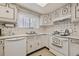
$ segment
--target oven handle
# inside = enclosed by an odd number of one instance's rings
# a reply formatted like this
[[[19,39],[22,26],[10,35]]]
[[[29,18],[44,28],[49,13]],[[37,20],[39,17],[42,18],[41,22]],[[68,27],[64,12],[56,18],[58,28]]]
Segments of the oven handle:
[[[61,45],[57,45],[52,43],[52,45],[56,46],[57,47],[62,47],[60,48],[64,47]]]
[[[58,44],[56,41],[53,41],[52,45],[53,43],[53,45],[62,47],[63,45],[62,46],[63,42],[60,40],[61,43]]]

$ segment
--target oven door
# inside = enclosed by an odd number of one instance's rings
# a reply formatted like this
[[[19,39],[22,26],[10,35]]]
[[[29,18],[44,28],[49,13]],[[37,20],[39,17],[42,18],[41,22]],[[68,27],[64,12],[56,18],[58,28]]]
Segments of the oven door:
[[[56,46],[61,47],[63,46],[63,41],[59,38],[52,38],[52,44]]]
[[[54,35],[51,40],[50,47],[50,48],[58,53],[63,55],[68,56],[68,40],[64,40],[67,38],[54,37]]]

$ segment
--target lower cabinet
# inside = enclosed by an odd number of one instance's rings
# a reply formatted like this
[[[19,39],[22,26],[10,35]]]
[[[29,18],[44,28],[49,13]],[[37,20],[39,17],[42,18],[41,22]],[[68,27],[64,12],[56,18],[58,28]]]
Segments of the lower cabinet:
[[[79,56],[79,39],[70,39],[70,46],[69,44],[70,50],[69,49],[70,52],[70,56]]]
[[[3,56],[3,47],[0,47],[0,56]]]
[[[30,53],[36,50],[35,38],[35,36],[28,36],[27,39],[27,53]]]
[[[27,39],[27,53],[30,53],[39,49],[45,46],[47,44],[44,44],[45,40],[44,41],[44,37],[41,36],[43,35],[37,35],[33,36],[28,36]]]
[[[28,36],[27,39],[27,53],[30,53],[39,49],[45,46],[49,47],[48,46],[49,39],[49,35],[44,35],[40,34],[42,35],[36,35]]]
[[[42,43],[41,42],[42,46],[50,47],[49,46],[49,42],[50,36],[46,34],[42,34],[44,35],[41,35],[40,40]]]
[[[28,44],[27,49],[27,53],[28,53],[32,52],[34,47],[33,48],[33,43],[32,43],[28,41],[28,42],[27,46]]]
[[[38,50],[39,49],[43,47],[42,39],[43,40],[41,37],[41,35],[39,35],[35,38],[37,38],[36,42],[36,46]]]
[[[4,48],[3,45],[4,47],[3,43],[4,45],[4,40],[0,40],[0,56],[3,56],[4,54]]]

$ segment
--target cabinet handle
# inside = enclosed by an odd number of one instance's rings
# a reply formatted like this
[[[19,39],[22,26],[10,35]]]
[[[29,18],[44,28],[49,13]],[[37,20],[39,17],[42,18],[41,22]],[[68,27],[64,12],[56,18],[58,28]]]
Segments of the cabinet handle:
[[[2,41],[0,41],[0,46],[2,43]]]
[[[7,13],[9,13],[9,10],[6,10]]]
[[[32,45],[30,45],[30,48],[32,48]]]

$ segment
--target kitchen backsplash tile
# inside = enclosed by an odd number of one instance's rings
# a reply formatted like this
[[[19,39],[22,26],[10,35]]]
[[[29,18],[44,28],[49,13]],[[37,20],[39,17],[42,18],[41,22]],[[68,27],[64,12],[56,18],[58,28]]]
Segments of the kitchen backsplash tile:
[[[67,20],[55,22],[54,25],[53,29],[54,29],[55,32],[56,30],[62,32],[66,29],[72,29],[71,25],[71,21],[72,20],[68,19]]]
[[[13,35],[17,34],[15,35],[20,34],[24,34],[28,31],[26,29],[20,28],[4,28],[4,35]]]
[[[58,31],[64,31],[65,29],[69,29],[70,30],[72,34],[79,34],[79,22],[75,23],[71,23],[70,20],[65,20],[67,21],[57,22],[52,26],[48,28],[45,28],[33,29],[19,28],[7,28],[1,25],[0,24],[0,28],[2,28],[2,34],[5,35],[10,35],[19,34],[23,34],[30,33],[30,31],[35,31],[37,33],[52,33],[57,30]]]

